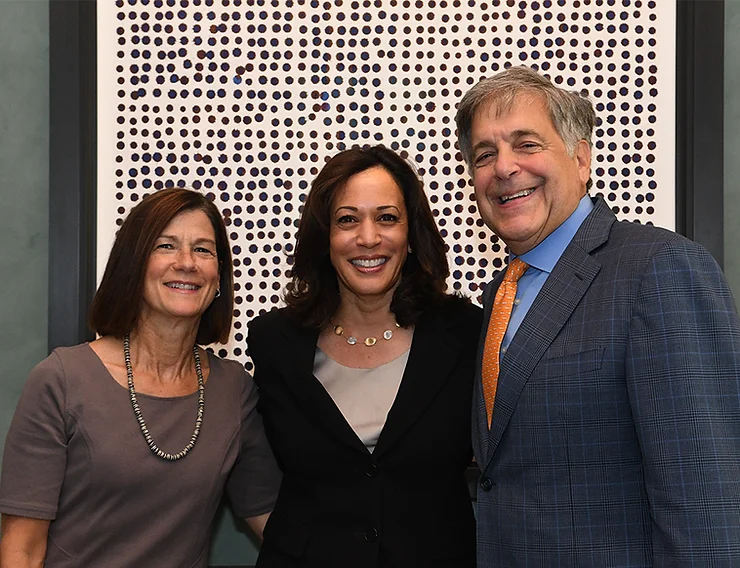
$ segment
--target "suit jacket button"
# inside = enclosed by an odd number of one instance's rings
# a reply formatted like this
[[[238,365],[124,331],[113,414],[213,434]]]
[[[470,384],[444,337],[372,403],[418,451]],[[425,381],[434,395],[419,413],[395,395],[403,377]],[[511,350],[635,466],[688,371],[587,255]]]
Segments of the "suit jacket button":
[[[487,477],[482,477],[480,480],[480,486],[483,491],[489,491],[493,488],[493,483],[491,479]]]
[[[368,466],[368,467],[366,471],[366,475],[371,478],[376,477],[378,473],[378,466],[372,463]]]
[[[365,540],[368,542],[374,542],[377,540],[378,536],[378,532],[375,528],[371,527],[365,533]]]

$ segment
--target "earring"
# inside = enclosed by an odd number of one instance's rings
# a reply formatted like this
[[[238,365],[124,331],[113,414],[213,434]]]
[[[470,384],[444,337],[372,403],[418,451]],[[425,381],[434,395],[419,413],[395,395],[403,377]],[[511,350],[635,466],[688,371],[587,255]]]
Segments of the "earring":
[[[407,245],[407,250],[408,254],[411,254],[412,253],[412,249],[410,245]]]
[[[220,289],[217,289],[217,291],[214,297],[214,299],[219,298],[221,296],[221,292]]]

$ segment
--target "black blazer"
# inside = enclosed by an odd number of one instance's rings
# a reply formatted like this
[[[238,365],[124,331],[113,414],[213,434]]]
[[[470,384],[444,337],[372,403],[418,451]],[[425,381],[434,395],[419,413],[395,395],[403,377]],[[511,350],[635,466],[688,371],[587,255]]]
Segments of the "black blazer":
[[[453,298],[444,307],[423,316],[417,324],[405,373],[374,452],[370,454],[312,372],[318,333],[301,327],[282,309],[267,313],[250,322],[249,353],[255,365],[254,378],[260,388],[259,408],[263,416],[266,432],[284,475],[277,503],[266,527],[257,567],[375,568],[384,567],[463,568],[475,566],[475,524],[464,472],[472,457],[470,434],[472,394],[477,342],[482,320],[482,310]]]

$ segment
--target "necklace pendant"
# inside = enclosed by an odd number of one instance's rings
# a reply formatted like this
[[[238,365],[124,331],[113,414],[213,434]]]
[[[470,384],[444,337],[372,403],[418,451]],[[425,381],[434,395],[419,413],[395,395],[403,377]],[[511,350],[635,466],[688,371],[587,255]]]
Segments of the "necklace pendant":
[[[375,337],[367,337],[361,342],[368,347],[372,347],[376,345],[379,340]],[[337,336],[345,336],[345,329],[340,325],[338,324],[333,326],[333,333]],[[393,329],[388,329],[383,332],[382,336],[384,340],[389,341],[393,338]],[[346,338],[347,344],[353,346],[359,343],[356,336],[351,335]],[[400,325],[396,322],[395,327],[400,329]]]

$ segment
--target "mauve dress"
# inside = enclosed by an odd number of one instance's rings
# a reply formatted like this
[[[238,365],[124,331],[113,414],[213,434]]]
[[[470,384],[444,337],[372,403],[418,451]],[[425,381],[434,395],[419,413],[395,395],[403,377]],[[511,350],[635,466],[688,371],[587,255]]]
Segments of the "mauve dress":
[[[58,349],[33,369],[23,390],[5,444],[0,492],[0,513],[51,520],[45,567],[123,568],[128,567],[207,567],[212,520],[225,488],[236,515],[244,518],[266,513],[272,508],[282,478],[266,439],[260,415],[255,410],[258,394],[252,379],[239,363],[209,355],[211,371],[205,386],[205,408],[202,428],[196,445],[184,459],[170,463],[154,456],[147,446],[131,407],[128,390],[116,382],[88,344]],[[175,453],[186,445],[192,433],[197,409],[197,392],[187,396],[167,398],[138,395],[141,410],[156,443],[166,452]]]

